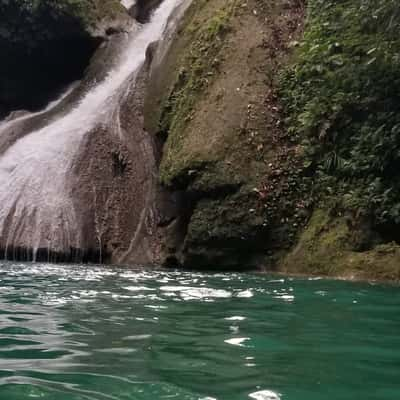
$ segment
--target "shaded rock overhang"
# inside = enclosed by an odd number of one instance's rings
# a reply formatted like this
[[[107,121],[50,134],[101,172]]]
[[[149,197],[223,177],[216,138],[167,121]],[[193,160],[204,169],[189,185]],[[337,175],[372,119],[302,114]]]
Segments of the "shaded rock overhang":
[[[101,43],[106,40],[108,35],[128,28],[131,19],[126,11],[117,0],[110,0],[102,3],[101,8],[90,11],[83,0],[77,5],[71,5],[69,0],[54,1],[42,0],[34,4],[23,0],[10,1],[0,0],[0,55],[1,59],[0,68],[0,119],[12,110],[23,109],[35,111],[41,108],[53,98],[69,83],[82,78],[92,56]]]

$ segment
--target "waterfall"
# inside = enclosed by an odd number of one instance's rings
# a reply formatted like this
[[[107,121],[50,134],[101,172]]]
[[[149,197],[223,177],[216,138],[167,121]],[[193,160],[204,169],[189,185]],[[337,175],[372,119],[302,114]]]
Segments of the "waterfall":
[[[69,91],[40,113],[25,115],[0,123],[0,246],[6,257],[21,258],[20,252],[24,250],[26,259],[37,259],[39,249],[50,254],[68,254],[80,249],[98,248],[101,255],[104,237],[111,234],[107,224],[110,217],[116,226],[112,234],[121,236],[114,241],[117,248],[123,236],[120,225],[126,221],[133,237],[137,236],[144,223],[150,224],[152,209],[143,210],[149,198],[154,179],[154,161],[151,154],[151,143],[135,125],[140,125],[140,121],[130,123],[129,129],[121,124],[121,109],[128,96],[137,90],[137,78],[145,61],[148,46],[161,38],[171,15],[185,0],[165,0],[152,15],[150,22],[144,25],[135,25],[130,33],[125,35],[116,61],[104,78],[94,84],[69,107],[50,114],[70,95]],[[117,199],[115,191],[124,190],[125,185],[140,184],[147,185],[143,191],[148,191],[142,196],[125,194]],[[143,208],[134,212],[138,215],[135,223],[130,221],[130,217],[126,210],[116,210],[115,205],[122,200],[133,203],[122,205]],[[40,119],[35,128],[15,138],[15,130],[29,119]],[[102,172],[101,160],[111,156],[115,175],[111,179],[108,172]],[[138,158],[149,158],[149,166],[143,169]],[[120,248],[121,254],[133,249],[131,242]],[[121,177],[128,165],[129,169],[128,181],[124,182]],[[103,141],[102,153],[95,153],[100,147],[92,138]],[[143,189],[128,187],[133,192]]]
[[[125,8],[130,9],[136,2],[136,0],[121,0],[121,3]]]

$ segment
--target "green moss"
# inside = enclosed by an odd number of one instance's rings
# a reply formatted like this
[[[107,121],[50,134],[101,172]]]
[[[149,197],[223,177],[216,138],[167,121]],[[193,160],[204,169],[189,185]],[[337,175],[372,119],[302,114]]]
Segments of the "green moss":
[[[160,177],[163,184],[170,185],[175,181],[181,181],[186,179],[188,170],[195,170],[196,166],[192,162],[192,157],[186,159],[177,155],[182,147],[182,143],[185,138],[185,128],[192,117],[193,109],[218,71],[219,61],[217,57],[223,45],[224,37],[229,29],[229,20],[233,13],[235,2],[220,9],[203,26],[189,25],[185,34],[192,37],[190,46],[179,63],[179,69],[177,73],[169,95],[162,106],[162,111],[158,133],[168,138],[162,163],[160,169]],[[206,3],[200,4],[196,4],[196,8],[202,8]],[[203,164],[210,160],[203,160]]]
[[[272,80],[266,79],[266,73],[273,75],[286,59],[286,42],[297,35],[301,16],[295,0],[287,2],[251,0],[243,4],[235,0],[200,0],[191,3],[167,52],[159,51],[161,62],[152,72],[149,91],[145,105],[145,122],[148,130],[159,135],[165,140],[160,169],[160,181],[171,190],[178,190],[187,201],[188,209],[182,212],[184,228],[180,229],[182,248],[166,244],[184,265],[210,268],[235,267],[245,268],[260,263],[270,247],[269,235],[273,236],[274,246],[278,240],[267,221],[269,217],[265,198],[272,199],[268,179],[276,171],[273,184],[283,194],[293,190],[294,173],[281,171],[278,160],[289,164],[297,171],[297,164],[289,161],[289,153],[294,154],[296,149],[280,146],[278,135],[279,118]],[[280,202],[278,196],[274,196],[274,204],[281,203],[286,212],[296,213],[296,200]],[[279,238],[287,237],[288,230],[280,228]],[[285,217],[285,225],[299,223],[290,220]]]
[[[394,243],[376,245],[365,251],[356,251],[356,234],[365,234],[365,232],[356,232],[345,216],[332,213],[325,209],[318,209],[314,213],[308,225],[302,234],[297,245],[284,259],[280,266],[281,270],[287,272],[353,278],[400,281],[400,246]]]

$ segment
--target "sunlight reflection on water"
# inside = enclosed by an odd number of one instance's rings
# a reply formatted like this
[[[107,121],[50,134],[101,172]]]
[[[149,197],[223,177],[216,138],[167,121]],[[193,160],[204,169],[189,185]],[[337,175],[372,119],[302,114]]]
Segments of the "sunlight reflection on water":
[[[398,400],[394,394],[400,360],[399,315],[400,298],[396,287],[319,280],[284,278],[277,279],[262,275],[197,273],[169,270],[108,268],[100,266],[84,266],[4,263],[0,269],[0,398],[10,400],[38,397],[47,400],[85,400],[89,399],[146,400],[154,399],[205,400],[321,400],[328,393],[335,393],[331,400],[360,398],[374,400],[356,383],[364,381],[386,388],[380,395],[379,400]],[[369,363],[373,356],[377,364]],[[344,356],[349,364],[342,364]]]

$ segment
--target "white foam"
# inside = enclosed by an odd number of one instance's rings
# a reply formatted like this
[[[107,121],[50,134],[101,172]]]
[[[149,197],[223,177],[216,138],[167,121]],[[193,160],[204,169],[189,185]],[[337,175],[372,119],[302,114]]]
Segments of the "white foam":
[[[220,298],[230,298],[232,295],[232,293],[226,290],[221,289],[217,289],[202,287],[178,286],[163,286],[159,289],[168,293],[180,293],[180,296],[185,300],[207,299]]]
[[[295,296],[293,295],[283,294],[281,295],[275,296],[275,298],[281,299],[287,302],[293,302],[295,298]]]
[[[156,289],[146,287],[144,286],[127,286],[129,287],[124,287],[125,290],[132,291],[153,291]]]
[[[244,343],[249,340],[251,339],[247,337],[243,337],[245,338],[234,338],[228,339],[224,341],[225,343],[237,346],[244,346]]]
[[[230,317],[226,317],[225,320],[232,321],[242,321],[246,319],[246,317],[240,316],[234,316]]]
[[[127,341],[134,341],[143,340],[151,338],[152,335],[148,334],[144,334],[140,335],[133,335],[124,337],[122,340]]]
[[[281,399],[279,395],[276,393],[272,391],[268,390],[261,390],[263,391],[259,391],[249,394],[249,397],[256,400],[279,400]]]
[[[253,292],[250,290],[244,290],[246,291],[242,291],[238,293],[237,293],[236,297],[243,298],[250,298],[254,296]]]
[[[126,8],[129,9],[135,5],[136,1],[137,0],[121,0],[121,4]]]

